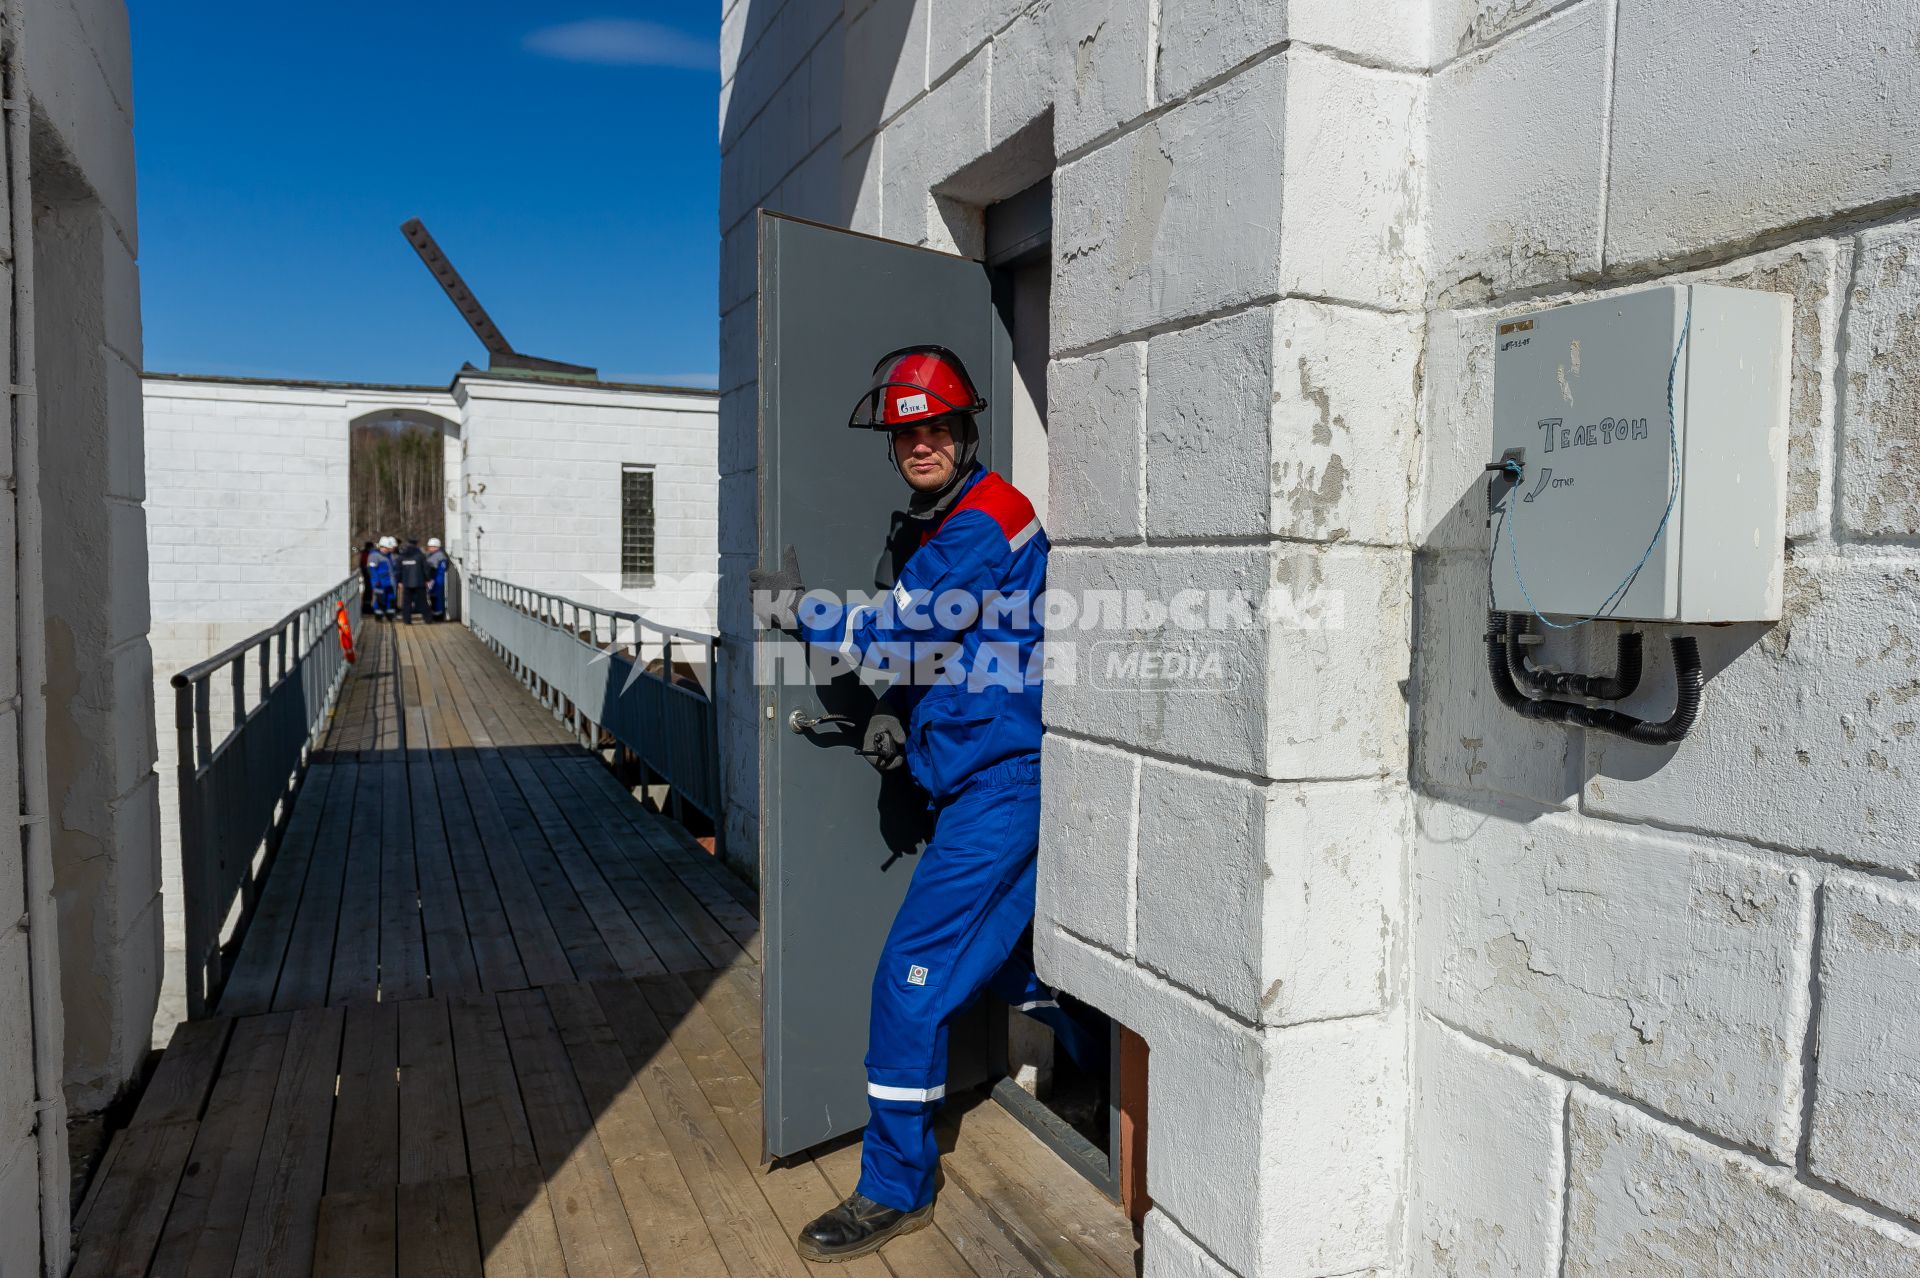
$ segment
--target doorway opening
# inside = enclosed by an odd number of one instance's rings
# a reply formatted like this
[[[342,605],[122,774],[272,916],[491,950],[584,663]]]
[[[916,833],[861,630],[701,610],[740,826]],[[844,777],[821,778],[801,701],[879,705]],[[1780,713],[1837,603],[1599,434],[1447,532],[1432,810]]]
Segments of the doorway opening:
[[[394,535],[404,542],[409,539],[446,538],[446,520],[444,439],[452,424],[433,414],[413,409],[398,408],[365,414],[351,422],[349,449],[350,542],[355,548],[382,535]]]
[[[447,438],[458,426],[432,413],[408,407],[374,410],[355,419],[349,425],[349,543],[344,549],[351,570],[363,576],[362,613],[372,612],[371,581],[366,556],[381,536],[393,536],[402,547],[415,540],[422,546],[437,538],[451,551],[454,543],[447,536]],[[450,572],[448,590],[454,589]]]
[[[1101,1013],[1062,994],[1062,1003],[1105,1032],[1110,1051],[1106,1069],[1085,1070],[1057,1048],[1051,1031],[1025,1014],[1008,1011],[994,1096],[1026,1126],[1129,1211],[1136,1224],[1145,1214],[1144,1172],[1146,1051],[1144,1041]],[[1044,526],[1048,519],[1049,452],[1047,374],[1050,355],[1051,183],[1048,179],[985,209],[985,259],[991,274],[994,306],[1007,343],[1009,430],[993,461],[1032,503]]]

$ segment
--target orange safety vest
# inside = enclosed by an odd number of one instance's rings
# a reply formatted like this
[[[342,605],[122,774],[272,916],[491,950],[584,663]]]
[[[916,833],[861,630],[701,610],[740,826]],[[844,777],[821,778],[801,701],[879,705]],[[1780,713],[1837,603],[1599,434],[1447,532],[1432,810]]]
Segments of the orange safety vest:
[[[356,659],[351,624],[345,602],[336,602],[336,623],[339,641],[347,662],[352,664]]]

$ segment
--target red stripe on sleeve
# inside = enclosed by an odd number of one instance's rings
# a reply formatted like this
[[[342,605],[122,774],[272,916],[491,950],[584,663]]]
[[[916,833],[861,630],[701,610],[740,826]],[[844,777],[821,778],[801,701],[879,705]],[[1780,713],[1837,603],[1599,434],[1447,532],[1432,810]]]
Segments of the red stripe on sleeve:
[[[978,510],[993,518],[1009,542],[1035,520],[1035,512],[1029,500],[1015,487],[990,470],[956,504],[948,517],[962,510]]]

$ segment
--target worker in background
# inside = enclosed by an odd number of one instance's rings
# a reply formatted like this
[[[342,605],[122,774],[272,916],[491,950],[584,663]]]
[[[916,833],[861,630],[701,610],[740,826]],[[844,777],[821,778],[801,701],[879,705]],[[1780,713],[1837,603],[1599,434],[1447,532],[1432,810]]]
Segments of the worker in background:
[[[396,539],[390,536],[383,536],[378,539],[372,560],[370,574],[372,583],[376,616],[388,620],[393,618],[395,611],[395,585],[393,551],[397,544]]]
[[[921,543],[900,574],[890,609],[850,607],[837,616],[805,604],[791,622],[800,639],[865,659],[905,656],[930,644],[957,645],[961,655],[934,686],[891,686],[863,732],[864,753],[882,771],[905,765],[931,798],[937,823],[889,933],[874,975],[866,1065],[870,1111],[856,1192],[800,1231],[798,1249],[808,1260],[843,1260],[871,1253],[892,1238],[924,1227],[931,1217],[938,1163],[933,1116],[945,1093],[949,1022],[986,990],[1051,1027],[1060,1046],[1082,1067],[1097,1068],[1106,1046],[1034,973],[1030,951],[1040,810],[1041,688],[1028,678],[1043,631],[1037,601],[1044,588],[1049,542],[1026,496],[977,462],[976,415],[986,407],[957,356],[941,347],[913,347],[884,357],[848,425],[887,432],[892,463],[912,490],[908,513],[922,524]],[[758,609],[770,601],[783,620],[805,592],[794,548],[787,546],[781,569],[750,574]],[[1023,617],[982,619],[984,596],[1036,601]],[[935,606],[958,593],[972,598],[972,620],[954,630],[959,613]]]
[[[372,615],[375,611],[375,601],[372,577],[372,561],[376,548],[374,541],[366,541],[355,556],[355,571],[359,574],[361,585],[361,599],[360,610],[362,616]]]
[[[416,539],[410,537],[406,545],[398,551],[395,562],[395,574],[401,597],[401,611],[407,625],[412,625],[416,612],[424,618],[428,615],[426,593],[427,575],[425,554]]]
[[[430,620],[444,621],[446,617],[446,583],[449,565],[449,559],[439,538],[430,538],[427,543],[426,563],[428,576],[428,601]]]

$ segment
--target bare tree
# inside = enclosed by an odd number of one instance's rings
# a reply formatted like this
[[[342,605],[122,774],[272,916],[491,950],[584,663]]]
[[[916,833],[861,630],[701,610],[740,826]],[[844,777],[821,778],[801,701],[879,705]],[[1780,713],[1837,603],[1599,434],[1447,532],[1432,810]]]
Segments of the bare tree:
[[[443,537],[445,532],[444,474],[441,433],[429,426],[390,418],[356,425],[350,436],[350,554],[366,542],[387,534],[401,539]]]

